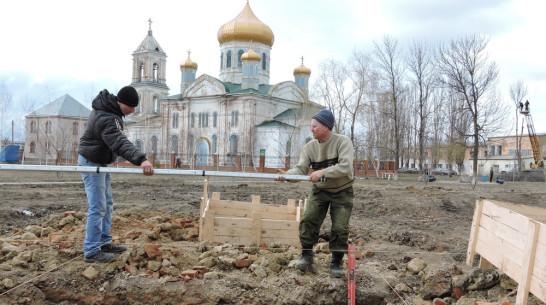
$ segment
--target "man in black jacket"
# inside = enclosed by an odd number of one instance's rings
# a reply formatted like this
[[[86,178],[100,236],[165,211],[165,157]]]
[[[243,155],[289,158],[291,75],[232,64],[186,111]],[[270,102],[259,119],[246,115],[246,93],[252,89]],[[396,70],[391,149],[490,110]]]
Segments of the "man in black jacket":
[[[135,165],[141,166],[144,175],[153,175],[153,165],[146,159],[146,155],[128,140],[123,130],[123,117],[133,113],[139,102],[138,92],[132,87],[126,86],[119,91],[117,96],[109,93],[106,89],[101,91],[93,101],[92,106],[93,110],[90,114],[85,131],[80,140],[79,149],[78,165],[104,167],[113,162],[120,156]],[[85,186],[89,207],[88,212],[84,245],[84,258],[86,262],[108,262],[114,259],[114,253],[121,253],[127,249],[123,246],[113,244],[110,233],[112,221],[111,216],[113,204],[110,173],[82,173],[82,178]]]

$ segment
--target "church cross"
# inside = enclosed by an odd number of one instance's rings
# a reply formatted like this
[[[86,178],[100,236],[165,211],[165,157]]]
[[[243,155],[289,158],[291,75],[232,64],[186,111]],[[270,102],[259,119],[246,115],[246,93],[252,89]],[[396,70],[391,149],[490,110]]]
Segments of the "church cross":
[[[149,23],[149,28],[151,31],[151,27],[152,21],[150,17],[148,21]]]

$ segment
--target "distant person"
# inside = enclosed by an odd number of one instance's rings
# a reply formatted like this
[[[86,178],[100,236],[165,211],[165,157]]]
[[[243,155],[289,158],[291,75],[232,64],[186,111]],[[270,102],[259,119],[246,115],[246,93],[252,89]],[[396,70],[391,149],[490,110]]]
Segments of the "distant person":
[[[286,171],[278,170],[279,174],[296,175],[307,175],[311,167],[312,171],[308,180],[314,183],[310,192],[306,209],[299,226],[299,236],[302,249],[301,258],[295,263],[295,268],[304,271],[313,264],[313,246],[318,242],[320,228],[329,210],[332,224],[329,242],[329,248],[332,253],[332,258],[330,264],[330,275],[336,278],[343,277],[346,273],[342,268],[344,254],[348,248],[349,222],[353,205],[354,194],[353,189],[354,174],[353,167],[353,157],[354,151],[352,141],[346,136],[331,132],[335,122],[332,112],[328,110],[321,110],[312,117],[311,124],[311,129],[314,139],[306,144],[301,151],[299,162],[293,169]],[[278,177],[276,181],[285,181],[285,177]],[[320,182],[321,178],[326,178],[326,181]]]
[[[526,100],[525,105],[525,111],[529,111],[529,102],[530,101]]]
[[[181,168],[181,161],[179,157],[177,157],[175,161],[175,168]]]
[[[154,171],[153,166],[146,158],[145,154],[129,141],[123,131],[123,117],[133,113],[139,102],[139,95],[133,87],[127,86],[118,91],[117,96],[109,93],[106,89],[101,91],[95,98],[92,103],[93,110],[90,114],[85,131],[80,140],[78,151],[78,166],[106,167],[120,156],[135,165],[141,166],[144,175],[153,175]],[[84,261],[89,262],[105,263],[111,261],[115,258],[114,253],[120,253],[126,250],[125,246],[113,244],[110,233],[112,222],[111,214],[113,209],[113,203],[110,173],[81,173],[84,184],[89,207],[88,212],[84,245]]]
[[[519,105],[520,111],[523,111],[524,107],[523,109],[524,106],[522,102],[519,102]]]
[[[490,175],[489,179],[491,183],[492,182],[494,173],[493,166],[491,166],[490,169]]]

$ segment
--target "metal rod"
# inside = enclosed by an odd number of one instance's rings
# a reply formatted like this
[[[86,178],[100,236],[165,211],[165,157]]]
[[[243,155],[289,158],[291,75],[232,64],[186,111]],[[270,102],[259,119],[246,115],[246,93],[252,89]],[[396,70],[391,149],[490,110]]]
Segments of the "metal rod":
[[[117,173],[142,174],[142,169],[140,168],[97,167],[89,166],[59,166],[37,165],[22,165],[0,164],[0,170],[33,171],[73,172],[88,173]],[[249,178],[275,179],[279,177],[283,177],[289,181],[308,181],[310,176],[302,175],[286,175],[262,173],[231,172],[217,171],[195,170],[163,169],[154,169],[154,174],[165,175],[179,175],[202,176],[236,177]]]

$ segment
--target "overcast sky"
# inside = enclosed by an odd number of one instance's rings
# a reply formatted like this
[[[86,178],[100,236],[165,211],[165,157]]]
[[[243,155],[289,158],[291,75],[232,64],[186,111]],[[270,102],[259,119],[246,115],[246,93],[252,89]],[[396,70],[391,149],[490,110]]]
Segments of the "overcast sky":
[[[146,36],[151,17],[153,35],[167,54],[167,83],[171,94],[179,93],[180,73],[179,64],[187,59],[187,50],[191,50],[191,59],[199,64],[197,73],[219,77],[219,44],[217,38],[218,28],[238,15],[246,4],[246,0],[152,1],[133,0],[129,1],[90,1],[30,0],[3,2],[0,23],[3,41],[0,50],[0,82],[11,94],[15,109],[34,110],[67,93],[88,107],[93,97],[104,87],[114,92],[131,82],[132,54]],[[320,63],[329,57],[345,62],[355,49],[371,52],[373,41],[381,41],[384,35],[389,35],[399,40],[399,46],[405,49],[412,40],[421,40],[435,44],[473,34],[485,35],[490,38],[489,49],[490,59],[496,62],[500,71],[499,89],[509,103],[508,86],[521,78],[528,87],[528,93],[537,134],[546,132],[546,41],[541,33],[546,27],[546,0],[354,0],[250,0],[250,5],[257,17],[271,28],[276,38],[271,53],[271,84],[293,79],[293,71],[304,55],[304,64],[312,70],[311,84],[318,73]],[[20,115],[8,114],[6,118],[19,120]],[[3,127],[3,137],[12,132]]]

